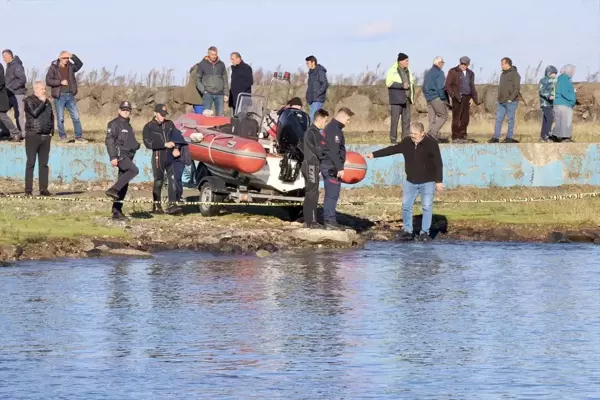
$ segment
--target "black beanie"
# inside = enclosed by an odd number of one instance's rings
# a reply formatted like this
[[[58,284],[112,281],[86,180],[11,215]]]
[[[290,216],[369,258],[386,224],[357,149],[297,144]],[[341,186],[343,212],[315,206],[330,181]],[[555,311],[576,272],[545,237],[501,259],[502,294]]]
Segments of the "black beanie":
[[[291,106],[298,106],[302,107],[303,105],[301,99],[298,97],[294,97],[288,101],[288,105]]]
[[[399,52],[397,61],[403,61],[409,58],[405,53],[400,53]]]

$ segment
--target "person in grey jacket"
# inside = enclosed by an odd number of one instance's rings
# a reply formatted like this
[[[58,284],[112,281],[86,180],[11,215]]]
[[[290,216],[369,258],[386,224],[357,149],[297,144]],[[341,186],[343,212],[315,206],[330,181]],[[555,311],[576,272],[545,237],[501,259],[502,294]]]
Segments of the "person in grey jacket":
[[[19,140],[25,136],[25,121],[24,102],[27,92],[26,85],[27,81],[25,71],[19,57],[14,55],[10,49],[7,49],[2,52],[3,59],[6,64],[5,77],[5,83],[8,93],[10,106],[14,111],[14,116],[18,130],[21,132]]]
[[[196,76],[196,86],[203,99],[204,110],[211,110],[214,102],[215,108],[215,115],[220,116],[224,116],[224,102],[228,100],[227,94],[229,93],[227,68],[223,62],[218,58],[218,51],[216,47],[212,46],[208,49],[208,54],[198,65]]]

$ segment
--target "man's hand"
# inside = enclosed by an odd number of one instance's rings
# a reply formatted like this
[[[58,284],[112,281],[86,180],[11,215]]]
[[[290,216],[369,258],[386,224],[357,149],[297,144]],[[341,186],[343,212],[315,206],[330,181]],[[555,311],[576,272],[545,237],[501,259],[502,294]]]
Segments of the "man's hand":
[[[118,165],[118,159],[113,159],[111,160],[111,164],[113,167],[117,167]]]
[[[370,153],[364,156],[368,159],[372,159],[374,158],[373,153]]]
[[[550,95],[549,98],[549,100],[554,100],[554,96],[552,95]]]
[[[409,87],[410,87],[408,82],[404,82],[403,84],[403,88],[405,89],[409,89]]]
[[[170,149],[174,147],[175,145],[174,143],[170,141],[170,142],[165,143],[165,147]]]
[[[338,171],[337,176],[337,177],[341,179],[342,177],[343,179],[344,173],[343,169],[342,171]]]
[[[228,95],[224,95],[224,102],[227,103],[229,98],[229,96]]]
[[[472,106],[473,106],[474,102],[475,101],[471,98],[469,102],[469,105]]]
[[[435,186],[435,190],[439,193],[441,193],[443,191],[444,187],[443,183],[436,183]]]
[[[62,80],[61,83],[62,86],[68,86],[68,81],[66,80]]]
[[[178,149],[174,149],[173,152],[173,157],[175,157],[176,158],[180,156],[180,150]]]

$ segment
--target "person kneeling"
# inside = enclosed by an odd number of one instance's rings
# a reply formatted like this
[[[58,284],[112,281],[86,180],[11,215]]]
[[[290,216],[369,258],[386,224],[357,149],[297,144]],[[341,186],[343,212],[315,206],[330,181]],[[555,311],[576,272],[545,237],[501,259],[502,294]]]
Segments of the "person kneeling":
[[[329,113],[322,109],[320,109],[315,112],[314,122],[309,128],[306,133],[303,142],[303,154],[304,158],[302,170],[305,180],[305,195],[303,207],[304,223],[304,227],[314,229],[323,227],[317,221],[316,213],[318,204],[319,190],[319,169],[320,163],[323,158],[323,154],[322,150],[324,145],[323,130],[327,123]]]
[[[430,239],[430,229],[432,221],[434,192],[443,190],[443,164],[439,146],[436,140],[425,134],[423,123],[415,122],[410,125],[410,137],[406,137],[399,143],[374,152],[366,156],[370,159],[388,156],[403,153],[405,160],[405,166],[406,180],[403,187],[403,217],[404,229],[400,238],[404,240],[412,240],[414,237],[412,219],[412,209],[417,196],[421,194],[422,212],[422,224],[418,239],[425,241]]]
[[[37,157],[39,161],[39,188],[41,196],[50,196],[48,189],[48,176],[49,172],[48,165],[49,155],[51,144],[51,138],[54,132],[54,119],[52,107],[45,94],[46,86],[44,82],[38,81],[33,86],[34,94],[24,99],[24,108],[26,116],[25,131],[25,144],[27,160],[26,163],[25,186],[25,194],[28,196],[32,195],[33,183],[33,175]]]

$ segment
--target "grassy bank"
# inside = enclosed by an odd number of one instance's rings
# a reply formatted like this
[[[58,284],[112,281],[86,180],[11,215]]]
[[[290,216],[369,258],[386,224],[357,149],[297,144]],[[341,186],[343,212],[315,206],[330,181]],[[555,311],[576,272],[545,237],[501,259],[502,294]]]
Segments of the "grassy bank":
[[[197,230],[199,238],[208,238],[224,230],[247,231],[277,229],[290,224],[282,219],[284,214],[277,208],[251,207],[230,207],[221,216],[213,218],[202,217],[193,206],[187,207],[187,216],[180,218],[165,216],[151,216],[148,212],[150,204],[127,204],[124,211],[133,217],[128,225],[114,224],[110,221],[110,203],[88,201],[76,202],[0,198],[0,218],[1,232],[0,243],[15,245],[37,243],[42,244],[53,239],[79,239],[90,237],[134,242],[145,236],[168,235],[173,240],[193,237]],[[501,227],[514,229],[530,240],[540,240],[554,230],[596,228],[600,225],[600,216],[597,211],[600,204],[600,197],[575,200],[554,200],[539,202],[515,203],[436,203],[434,209],[436,215],[447,220],[449,232],[466,228],[486,228]],[[364,226],[367,220],[374,230],[382,224],[391,224],[396,228],[401,225],[400,188],[348,189],[343,191],[341,202],[364,201],[366,205],[339,206],[343,221]],[[449,190],[438,196],[436,200],[452,202],[459,200],[493,200],[511,198],[551,196],[587,192],[592,192],[597,188],[586,186],[566,186],[558,188],[468,189],[464,188]],[[91,192],[84,191],[75,196],[91,199],[105,199],[101,191]],[[130,192],[132,197],[150,199],[150,194],[144,186]],[[0,187],[5,192],[16,192],[21,183],[5,181]],[[196,192],[189,190],[185,195],[194,196]],[[420,211],[416,204],[414,213],[419,215]]]

